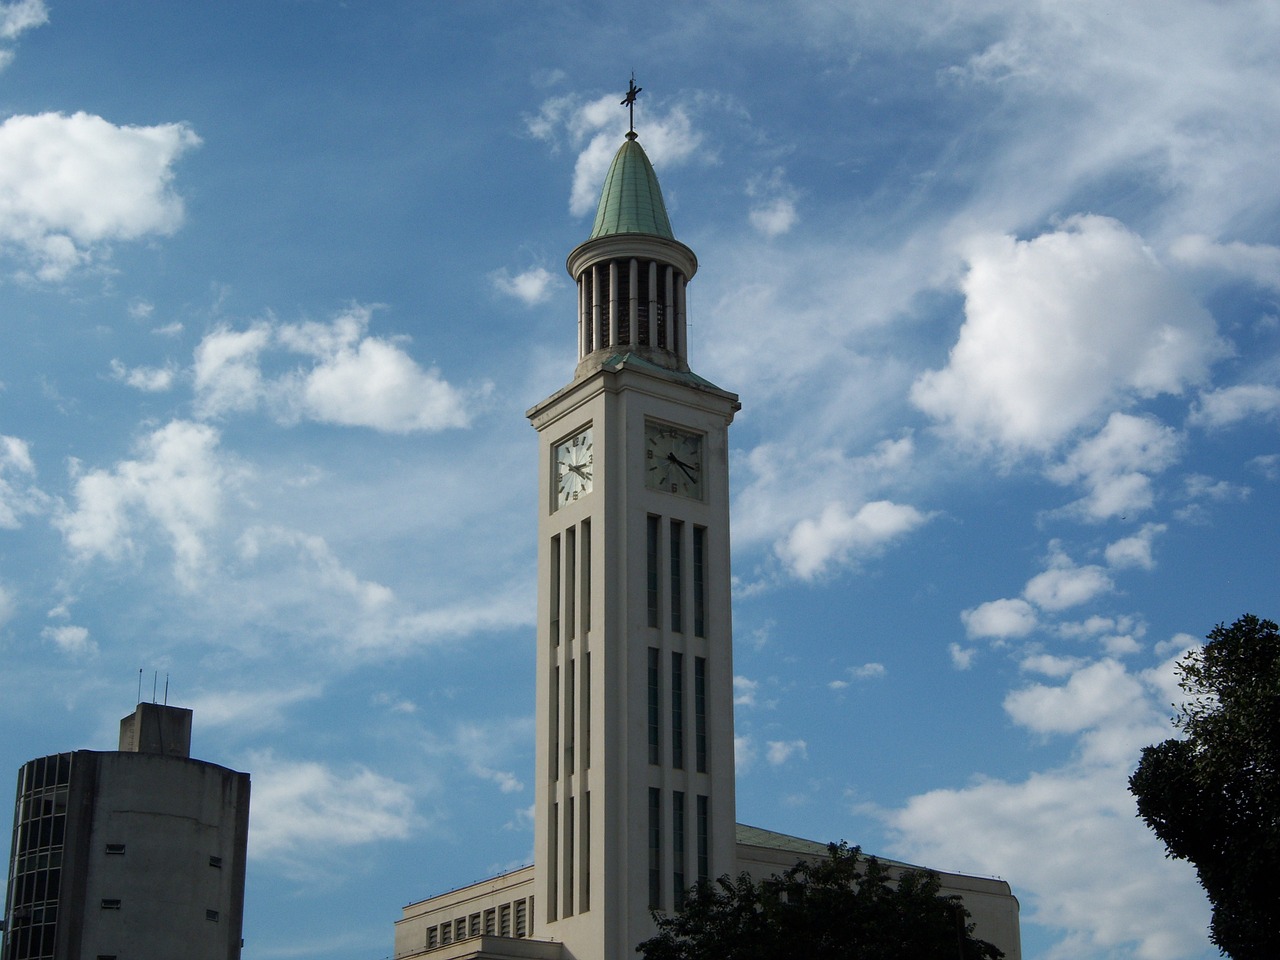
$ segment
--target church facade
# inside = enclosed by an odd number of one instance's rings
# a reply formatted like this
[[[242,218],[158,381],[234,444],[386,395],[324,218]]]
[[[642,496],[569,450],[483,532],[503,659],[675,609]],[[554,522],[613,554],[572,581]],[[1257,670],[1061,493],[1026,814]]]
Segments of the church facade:
[[[735,806],[728,460],[728,433],[739,399],[689,370],[685,288],[699,266],[692,250],[675,239],[653,169],[633,130],[620,147],[608,172],[590,237],[569,254],[567,266],[577,285],[577,365],[571,382],[527,412],[539,442],[535,863],[531,866],[407,906],[395,929],[395,958],[621,960],[655,932],[651,911],[677,911],[692,883],[744,871],[761,878],[826,854],[826,845],[737,824]],[[959,893],[976,921],[978,935],[998,945],[1011,960],[1020,958],[1017,901],[1004,881],[942,874],[944,893]]]

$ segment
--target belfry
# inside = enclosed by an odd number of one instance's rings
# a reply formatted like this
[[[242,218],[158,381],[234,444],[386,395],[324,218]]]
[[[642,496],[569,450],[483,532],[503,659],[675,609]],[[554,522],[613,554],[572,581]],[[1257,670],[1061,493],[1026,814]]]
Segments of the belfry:
[[[699,267],[692,249],[675,239],[656,175],[633,127],[612,159],[589,238],[569,253],[567,268],[577,287],[577,362],[572,381],[526,413],[538,434],[538,574],[536,684],[535,864],[407,907],[396,925],[395,957],[512,958],[627,960],[655,930],[651,912],[679,910],[692,883],[745,871],[764,877],[804,859],[826,857],[826,845],[736,824],[735,807],[728,455],[728,429],[739,406],[737,396],[694,374],[688,365],[686,287]],[[943,874],[945,892],[962,894],[983,936],[1018,960],[1017,904],[1005,882]],[[633,108],[638,91],[633,81],[624,104]]]

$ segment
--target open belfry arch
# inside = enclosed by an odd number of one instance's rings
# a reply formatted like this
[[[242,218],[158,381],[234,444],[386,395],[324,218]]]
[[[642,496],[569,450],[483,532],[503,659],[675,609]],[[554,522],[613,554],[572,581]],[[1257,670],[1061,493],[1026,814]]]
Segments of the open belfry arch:
[[[452,958],[536,958],[572,960],[628,960],[655,929],[651,912],[677,910],[693,882],[746,871],[762,876],[785,869],[800,859],[825,856],[825,845],[736,824],[733,720],[728,455],[728,428],[740,407],[737,396],[692,373],[688,364],[686,287],[699,267],[694,252],[674,237],[656,175],[632,125],[608,169],[590,236],[569,254],[566,267],[577,286],[577,362],[572,381],[526,413],[538,434],[538,571],[534,865],[406,907],[396,926],[395,958],[432,954]],[[979,933],[1017,960],[1017,905],[1004,882],[942,875],[982,924]],[[633,81],[623,104],[633,109],[638,90]]]

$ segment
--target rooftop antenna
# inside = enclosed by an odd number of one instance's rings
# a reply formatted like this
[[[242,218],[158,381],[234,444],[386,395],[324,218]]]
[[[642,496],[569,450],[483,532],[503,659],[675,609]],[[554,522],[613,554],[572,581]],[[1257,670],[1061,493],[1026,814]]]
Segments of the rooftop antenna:
[[[166,684],[164,690],[164,705],[168,706],[167,705],[168,699],[169,677],[169,673],[166,673]]]
[[[153,671],[153,687],[152,704],[156,703],[156,699],[158,679],[158,671]]]
[[[637,98],[642,89],[635,84],[635,76],[633,71],[630,81],[629,88],[624,99],[620,104],[627,106],[629,110],[629,126],[628,139],[636,140],[636,134],[634,128],[634,106]]]
[[[143,668],[139,668],[138,689],[137,699],[136,702],[141,704],[141,694],[143,675]]]

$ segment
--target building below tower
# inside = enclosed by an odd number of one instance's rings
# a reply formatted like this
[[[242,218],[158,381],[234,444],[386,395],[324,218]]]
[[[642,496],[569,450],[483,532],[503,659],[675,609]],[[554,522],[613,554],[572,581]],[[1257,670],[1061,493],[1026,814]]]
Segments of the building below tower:
[[[2,960],[170,960],[235,960],[240,957],[250,794],[250,775],[190,757],[191,710],[144,702],[120,724],[119,751],[72,751],[30,760],[19,771],[7,892]]]

